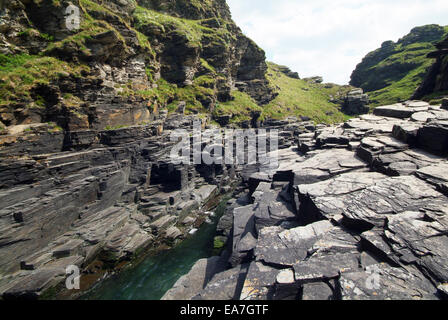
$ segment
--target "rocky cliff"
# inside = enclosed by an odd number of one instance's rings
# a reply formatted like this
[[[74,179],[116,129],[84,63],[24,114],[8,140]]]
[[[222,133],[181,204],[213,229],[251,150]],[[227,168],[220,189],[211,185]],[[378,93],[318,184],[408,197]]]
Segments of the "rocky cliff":
[[[397,41],[398,42],[388,41],[384,42],[380,48],[368,54],[356,68],[352,73],[350,84],[363,89],[370,96],[373,106],[396,103],[410,99],[415,91],[423,81],[426,75],[428,70],[434,62],[434,57],[427,55],[436,49],[435,45],[445,37],[448,31],[447,27],[435,25],[427,25],[412,29],[410,33]]]
[[[22,124],[52,122],[62,129],[68,131],[134,125],[150,121],[160,108],[177,109],[179,104],[185,104],[186,113],[210,113],[218,102],[232,100],[231,91],[237,89],[252,98],[259,104],[265,104],[274,98],[265,76],[267,68],[264,52],[252,41],[243,35],[231,18],[229,9],[225,1],[137,1],[133,0],[107,1],[80,0],[72,1],[39,1],[2,1],[0,21],[0,94],[0,121],[6,126]],[[79,28],[72,28],[73,15],[66,15],[68,5],[74,5],[79,11]]]
[[[0,290],[4,298],[36,298],[64,288],[65,266],[78,265],[89,280],[81,284],[84,290],[107,272],[132,261],[148,251],[173,245],[206,220],[205,212],[218,201],[222,193],[231,192],[237,170],[231,166],[171,165],[169,154],[174,143],[170,139],[170,132],[175,129],[191,130],[195,119],[205,128],[216,105],[233,99],[234,92],[260,105],[269,102],[274,96],[265,75],[267,69],[264,52],[242,33],[232,20],[225,1],[90,1],[15,0],[1,1],[0,33]],[[77,11],[80,20],[77,28]]]

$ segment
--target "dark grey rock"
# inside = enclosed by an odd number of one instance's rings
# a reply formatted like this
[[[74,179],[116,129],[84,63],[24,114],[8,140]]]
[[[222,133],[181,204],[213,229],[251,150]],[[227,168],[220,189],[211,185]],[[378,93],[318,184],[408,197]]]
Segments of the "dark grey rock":
[[[351,253],[347,254],[334,254],[326,256],[312,257],[308,260],[299,262],[294,265],[295,278],[297,282],[302,284],[307,283],[311,283],[325,281],[338,278],[341,273],[357,271],[359,268],[359,255]]]
[[[256,259],[272,265],[281,265],[285,267],[291,266],[300,261],[304,260],[308,256],[308,251],[322,235],[330,230],[334,226],[328,221],[321,221],[304,227],[300,227],[289,230],[284,230],[279,227],[270,227],[264,228],[260,231],[259,238],[255,252]]]
[[[247,206],[234,209],[233,216],[234,221],[233,224],[233,234],[232,251],[232,255],[230,259],[230,263],[234,266],[240,264],[244,261],[249,258],[252,251],[255,247],[256,243],[255,239],[255,227],[253,205],[249,205]]]
[[[440,154],[444,155],[448,153],[448,121],[433,121],[426,123],[423,127],[418,130],[417,138],[417,142],[420,147],[433,153]]]
[[[160,300],[190,300],[202,291],[215,274],[222,271],[221,259],[218,257],[211,257],[213,258],[199,260],[192,268],[188,274],[180,278],[176,283]]]
[[[364,114],[369,112],[369,98],[367,94],[364,94],[362,89],[357,89],[349,92],[345,98],[341,110],[345,113],[351,115],[357,115]]]
[[[249,267],[244,283],[239,300],[271,300],[275,291],[275,284],[277,276],[280,270],[266,265],[261,262],[252,262]]]
[[[447,110],[448,110],[448,98],[443,98],[442,101],[441,108]]]

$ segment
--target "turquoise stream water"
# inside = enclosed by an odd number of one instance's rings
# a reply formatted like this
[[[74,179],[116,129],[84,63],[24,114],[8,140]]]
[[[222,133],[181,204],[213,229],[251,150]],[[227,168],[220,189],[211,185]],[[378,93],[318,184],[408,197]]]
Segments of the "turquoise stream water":
[[[216,231],[216,227],[223,210],[216,210],[216,215],[213,219],[213,224],[204,224],[196,234],[183,241],[180,245],[170,250],[164,251],[155,255],[149,256],[137,265],[107,279],[101,283],[91,291],[81,298],[83,299],[108,300],[159,300],[175,283],[179,278],[189,272],[191,268],[199,259],[211,257],[213,253],[214,238]]]

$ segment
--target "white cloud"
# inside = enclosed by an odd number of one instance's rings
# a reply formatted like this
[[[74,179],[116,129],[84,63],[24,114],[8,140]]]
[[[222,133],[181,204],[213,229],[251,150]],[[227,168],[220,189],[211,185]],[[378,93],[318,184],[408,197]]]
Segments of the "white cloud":
[[[254,40],[266,51],[268,59],[274,62],[287,65],[296,71],[303,77],[315,75],[322,75],[326,81],[343,84],[348,82],[352,71],[367,53],[377,48],[386,40],[397,40],[409,32],[413,27],[433,23],[448,25],[448,1],[444,0],[302,0],[227,0],[232,12],[233,17],[244,33]]]

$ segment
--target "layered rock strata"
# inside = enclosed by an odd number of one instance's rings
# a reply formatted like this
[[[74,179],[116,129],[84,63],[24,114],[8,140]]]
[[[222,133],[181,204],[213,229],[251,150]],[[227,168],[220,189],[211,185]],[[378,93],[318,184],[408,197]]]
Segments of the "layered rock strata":
[[[64,286],[67,266],[77,265],[85,275],[111,270],[153,249],[173,244],[206,220],[205,210],[214,205],[222,192],[229,192],[235,179],[235,169],[231,166],[173,165],[169,154],[175,142],[170,139],[171,130],[177,128],[192,129],[194,117],[162,114],[152,125],[105,131],[86,131],[65,133],[48,133],[45,127],[35,127],[31,133],[3,136],[1,142],[0,185],[0,290],[4,298],[38,298],[52,287]]]

